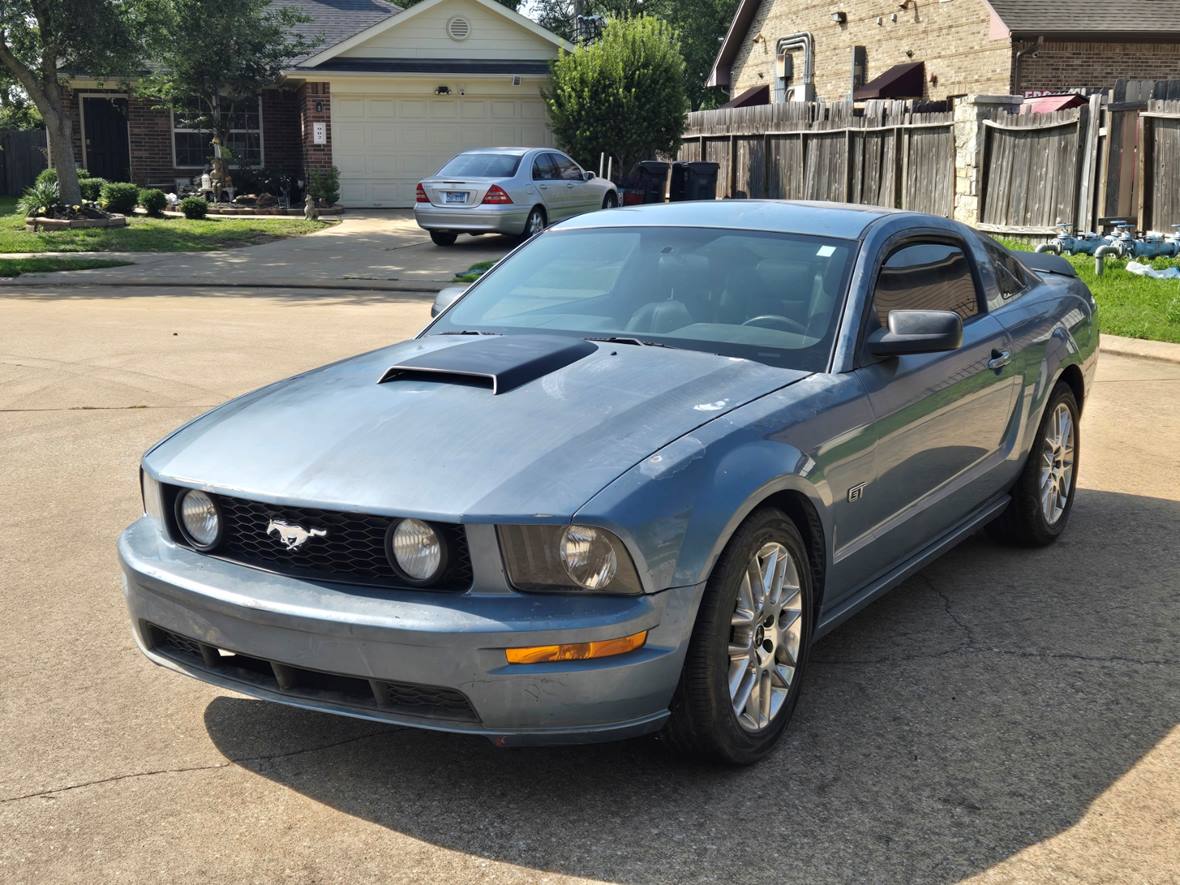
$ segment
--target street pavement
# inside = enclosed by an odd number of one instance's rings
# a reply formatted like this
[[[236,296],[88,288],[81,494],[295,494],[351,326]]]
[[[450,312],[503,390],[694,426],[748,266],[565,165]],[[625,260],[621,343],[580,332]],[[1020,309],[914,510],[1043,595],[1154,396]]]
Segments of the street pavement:
[[[154,667],[134,649],[121,596],[114,539],[140,512],[137,459],[156,438],[210,406],[274,379],[411,335],[427,321],[430,296],[410,293],[89,286],[79,272],[68,285],[0,288],[0,656],[0,881],[550,882],[579,879],[625,882],[1176,882],[1180,872],[1180,365],[1105,355],[1082,422],[1081,490],[1067,535],[1047,551],[1014,551],[975,537],[833,633],[817,646],[792,729],[772,757],[753,769],[723,770],[676,760],[653,740],[581,748],[498,750],[483,740],[401,730],[252,701]]]

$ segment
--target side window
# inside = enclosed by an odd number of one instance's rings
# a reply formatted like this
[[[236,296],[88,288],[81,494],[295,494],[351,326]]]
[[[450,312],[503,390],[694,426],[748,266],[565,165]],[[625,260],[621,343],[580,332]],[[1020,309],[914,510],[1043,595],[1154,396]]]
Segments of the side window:
[[[551,154],[544,153],[537,156],[534,162],[532,176],[534,180],[554,180],[560,177],[557,168],[553,161]]]
[[[553,158],[559,171],[559,177],[564,180],[571,181],[582,181],[582,176],[581,171],[577,165],[567,157],[561,154],[550,154],[549,156]]]
[[[991,242],[985,241],[985,246],[992,263],[997,281],[1003,299],[1009,299],[1025,291],[1030,285],[1028,275],[1018,260],[1006,250]]]
[[[899,248],[890,255],[881,269],[874,294],[873,307],[877,320],[883,328],[888,326],[888,315],[891,310],[944,310],[956,312],[965,321],[979,314],[979,298],[969,262],[961,247],[939,243],[912,243]]]

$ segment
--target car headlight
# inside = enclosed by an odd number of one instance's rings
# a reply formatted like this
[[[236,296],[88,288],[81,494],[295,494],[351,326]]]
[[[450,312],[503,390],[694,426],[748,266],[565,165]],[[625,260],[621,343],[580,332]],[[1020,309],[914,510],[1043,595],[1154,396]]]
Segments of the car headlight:
[[[176,507],[177,522],[186,540],[196,549],[206,551],[216,546],[220,539],[222,528],[220,513],[215,503],[209,495],[198,490],[189,490],[184,492],[177,498]]]
[[[390,557],[394,565],[407,580],[419,584],[433,584],[446,569],[446,548],[437,532],[428,524],[417,519],[407,518],[396,523],[389,534],[388,543]]]
[[[631,558],[623,544],[613,533],[601,528],[575,524],[568,526],[499,526],[498,533],[510,581],[515,588],[526,591],[588,591],[610,594],[635,595],[644,592]]]

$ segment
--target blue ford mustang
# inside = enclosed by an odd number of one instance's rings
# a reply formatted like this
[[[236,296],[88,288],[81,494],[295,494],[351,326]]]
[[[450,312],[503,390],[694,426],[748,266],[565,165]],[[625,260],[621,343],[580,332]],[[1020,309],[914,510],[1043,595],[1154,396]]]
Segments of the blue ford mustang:
[[[517,250],[452,304],[417,338],[294,377],[240,397],[180,428],[145,454],[141,476],[145,513],[118,542],[127,602],[138,644],[158,664],[249,695],[318,710],[426,728],[484,735],[503,745],[594,741],[660,731],[679,748],[739,764],[767,754],[793,714],[811,646],[824,633],[981,526],[1023,546],[1050,544],[1066,527],[1076,488],[1080,414],[1096,368],[1098,336],[1094,299],[1063,259],[1010,251],[954,221],[911,213],[838,205],[743,201],[677,204],[598,212],[554,227]]]

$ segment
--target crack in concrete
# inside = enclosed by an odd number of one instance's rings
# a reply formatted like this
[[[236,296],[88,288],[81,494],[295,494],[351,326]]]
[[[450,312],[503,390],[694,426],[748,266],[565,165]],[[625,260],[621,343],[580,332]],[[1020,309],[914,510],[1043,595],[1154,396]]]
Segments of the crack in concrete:
[[[360,735],[326,744],[279,753],[245,757],[234,757],[220,763],[206,765],[176,768],[168,768],[137,772],[131,772],[94,780],[47,789],[31,793],[7,797],[0,797],[0,805],[72,791],[98,785],[164,774],[169,774],[219,770],[235,765],[269,761],[322,751],[357,742],[395,731],[405,730],[395,726],[387,726],[381,730],[377,730]]]
[[[178,404],[176,405],[138,405],[111,407],[93,406],[83,406],[40,408],[0,408],[0,413],[32,413],[55,412],[92,411],[156,410],[179,409],[209,409],[214,407],[213,405],[201,404]]]
[[[1180,659],[1160,658],[1134,658],[1120,655],[1092,656],[1063,652],[1006,650],[994,648],[988,649],[960,646],[946,651],[854,659],[812,658],[814,664],[839,666],[864,666],[905,663],[913,661],[930,660],[952,657],[967,657],[989,655],[1027,659],[1054,660],[1066,660],[1090,663],[1112,663],[1151,666],[1180,667]]]

